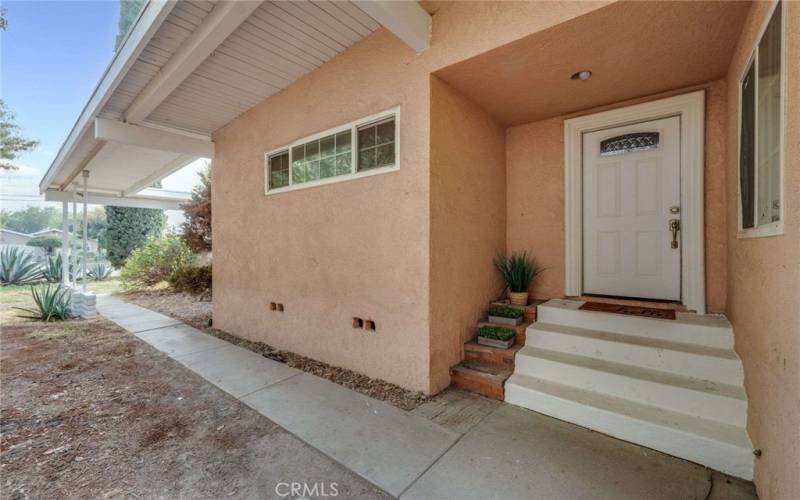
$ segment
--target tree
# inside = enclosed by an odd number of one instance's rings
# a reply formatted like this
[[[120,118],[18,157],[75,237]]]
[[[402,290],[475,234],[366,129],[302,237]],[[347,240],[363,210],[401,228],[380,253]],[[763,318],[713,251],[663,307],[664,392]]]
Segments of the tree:
[[[190,249],[195,252],[202,252],[211,251],[212,245],[212,236],[211,219],[212,215],[211,202],[211,167],[204,171],[198,172],[201,183],[193,188],[191,201],[180,206],[184,210],[185,220],[182,225],[183,237]]]
[[[53,207],[47,207],[45,208],[28,206],[24,210],[10,211],[4,210],[0,212],[0,227],[23,233],[28,234],[49,228],[56,228],[60,227],[62,218],[60,211]]]
[[[35,237],[30,240],[26,244],[27,246],[34,247],[43,248],[48,256],[53,254],[54,249],[61,248],[62,244],[61,238],[54,236],[50,235],[41,236]]]
[[[115,267],[122,267],[132,251],[144,245],[150,237],[160,237],[166,222],[166,216],[162,210],[156,209],[121,207],[107,206],[106,211],[106,217],[107,221],[106,236],[108,259]]]
[[[19,135],[20,128],[15,122],[15,115],[6,106],[4,100],[0,99],[0,169],[7,170],[16,170],[17,168],[13,162],[20,154],[33,149],[38,145],[38,141],[28,139],[23,136]],[[7,27],[6,11],[5,8],[0,8],[0,31],[5,31]]]
[[[131,26],[137,18],[145,1],[146,0],[120,0],[120,9],[118,21],[118,32],[115,43],[115,49],[116,51],[125,39]]]

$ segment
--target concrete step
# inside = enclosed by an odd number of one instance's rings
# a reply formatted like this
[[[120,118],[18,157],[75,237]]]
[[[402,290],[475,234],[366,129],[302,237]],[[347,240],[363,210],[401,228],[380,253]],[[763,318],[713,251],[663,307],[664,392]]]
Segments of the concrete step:
[[[526,341],[526,334],[527,328],[532,324],[529,322],[524,322],[519,325],[515,326],[506,325],[494,323],[486,321],[482,321],[477,323],[477,328],[480,328],[482,326],[489,326],[510,329],[512,329],[516,331],[515,345],[525,345]]]
[[[526,346],[518,352],[515,361],[515,373],[529,376],[637,402],[732,425],[744,426],[746,422],[746,397],[743,387],[689,377],[610,361]]]
[[[752,446],[744,427],[725,424],[619,398],[609,395],[516,373],[506,382],[505,393],[507,402],[604,433],[617,438],[632,442],[715,469],[751,481],[753,473],[753,461]]]
[[[478,344],[476,340],[472,340],[464,345],[464,360],[471,364],[479,364],[492,366],[496,368],[514,371],[514,359],[516,354],[523,346],[516,344],[508,349],[501,349]]]
[[[731,325],[724,316],[708,315],[699,315],[691,313],[677,312],[675,320],[669,320],[602,312],[579,310],[584,301],[564,299],[554,299],[537,306],[537,321],[545,323],[611,332],[696,345],[725,349],[733,349],[733,333]]]
[[[467,362],[464,362],[451,368],[450,372],[452,384],[462,389],[477,393],[490,398],[502,401],[504,400],[504,383],[512,373],[511,370],[500,369],[492,366]]]
[[[743,381],[743,367],[734,350],[676,342],[654,338],[631,335],[539,322],[531,325],[527,331],[527,345],[538,348],[589,357],[703,379],[734,385],[741,385]]]

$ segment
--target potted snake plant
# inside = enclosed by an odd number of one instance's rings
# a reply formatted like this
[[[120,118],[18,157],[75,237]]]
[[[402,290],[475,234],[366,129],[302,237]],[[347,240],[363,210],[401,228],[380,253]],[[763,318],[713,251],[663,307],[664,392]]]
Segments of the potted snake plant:
[[[528,304],[528,292],[529,288],[536,278],[543,270],[534,257],[528,255],[524,250],[523,252],[515,252],[510,256],[498,256],[495,260],[495,266],[505,282],[509,292],[509,297],[511,304],[524,306]]]

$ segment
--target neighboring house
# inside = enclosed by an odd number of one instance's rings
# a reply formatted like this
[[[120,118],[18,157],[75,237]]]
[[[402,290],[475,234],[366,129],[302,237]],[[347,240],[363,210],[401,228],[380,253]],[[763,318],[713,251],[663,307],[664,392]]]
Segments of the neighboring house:
[[[18,232],[3,228],[0,231],[0,245],[7,246],[12,246],[23,247],[33,252],[38,256],[43,257],[47,252],[42,248],[26,246],[31,239],[42,236],[50,236],[61,239],[62,235],[62,230],[58,229],[50,228],[27,234]],[[96,254],[98,250],[98,241],[89,239],[87,243],[88,251],[93,254]],[[83,243],[73,243],[79,245]]]
[[[0,228],[0,245],[7,246],[24,246],[29,241],[32,236],[28,234],[24,233],[17,232],[9,229],[4,228]]]
[[[694,311],[671,321],[577,310],[583,301],[551,302],[539,309],[540,321],[529,328],[504,397],[511,402],[745,477],[753,475],[762,499],[800,496],[800,307],[800,47],[800,2],[457,2],[221,2],[215,5],[189,1],[177,3],[149,2],[39,187],[49,200],[72,201],[76,190],[93,203],[165,207],[175,200],[145,187],[201,155],[214,160],[214,327],[431,394],[447,387],[479,320],[502,286],[491,264],[495,255],[528,249],[547,269],[531,293],[541,300],[587,295],[645,299]],[[353,328],[364,318],[373,329]]]

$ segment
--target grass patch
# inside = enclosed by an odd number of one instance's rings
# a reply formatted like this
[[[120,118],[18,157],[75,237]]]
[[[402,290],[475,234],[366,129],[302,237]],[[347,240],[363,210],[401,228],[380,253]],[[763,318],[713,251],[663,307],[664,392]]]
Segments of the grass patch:
[[[478,328],[477,335],[485,338],[503,341],[507,341],[513,338],[517,334],[514,330],[506,328],[487,326],[483,326]]]
[[[501,307],[493,307],[489,309],[488,314],[490,316],[508,318],[512,319],[516,319],[520,317],[524,314],[522,310],[509,307]]]

